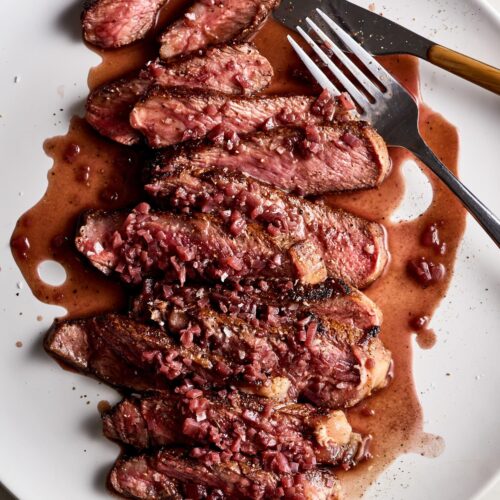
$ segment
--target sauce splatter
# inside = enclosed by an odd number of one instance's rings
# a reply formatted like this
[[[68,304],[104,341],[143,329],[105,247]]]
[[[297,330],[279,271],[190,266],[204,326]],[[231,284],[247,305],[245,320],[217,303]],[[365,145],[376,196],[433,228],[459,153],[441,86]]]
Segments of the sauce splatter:
[[[390,463],[403,453],[414,452],[430,457],[439,455],[444,446],[442,439],[425,433],[423,429],[423,414],[415,389],[412,370],[413,339],[416,331],[409,322],[423,313],[431,318],[447,290],[452,276],[457,248],[465,227],[465,210],[447,189],[423,166],[433,188],[433,201],[428,210],[415,220],[393,223],[390,217],[404,198],[405,186],[401,165],[413,156],[398,147],[391,150],[393,169],[390,177],[379,189],[326,197],[325,202],[380,222],[386,226],[392,260],[384,276],[366,291],[385,313],[381,337],[395,358],[395,379],[390,387],[348,412],[354,428],[373,435],[373,459],[352,471],[340,473],[347,498],[358,498]],[[48,189],[41,201],[19,219],[11,241],[13,255],[33,293],[41,301],[66,307],[69,317],[81,317],[126,307],[127,296],[121,285],[87,266],[72,247],[76,222],[81,213],[88,208],[110,209],[129,206],[141,199],[139,150],[114,144],[95,133],[82,118],[73,117],[67,135],[47,140],[43,147],[54,163],[48,174]],[[418,62],[410,56],[385,56],[380,61],[419,99],[421,132],[436,153],[453,172],[457,173],[458,135],[455,127],[420,101],[419,93]],[[267,93],[311,93],[313,88],[306,78],[297,78],[305,73],[285,39],[286,29],[270,19],[253,41],[274,66],[276,75]],[[115,51],[97,51],[102,57],[102,63],[90,71],[88,80],[90,89],[136,70],[158,54],[153,36],[143,42]],[[428,288],[417,283],[407,270],[408,262],[418,258],[437,261],[447,272]],[[61,287],[51,287],[41,281],[37,272],[38,264],[49,258],[64,265],[68,278]],[[162,26],[172,19],[184,4],[183,0],[171,0],[161,13],[157,26]],[[422,327],[417,336],[418,345],[430,349],[437,338],[432,331]],[[436,236],[431,226],[438,223],[439,251],[433,242]],[[101,401],[98,411],[105,411],[109,406]],[[445,251],[440,250],[445,241]]]

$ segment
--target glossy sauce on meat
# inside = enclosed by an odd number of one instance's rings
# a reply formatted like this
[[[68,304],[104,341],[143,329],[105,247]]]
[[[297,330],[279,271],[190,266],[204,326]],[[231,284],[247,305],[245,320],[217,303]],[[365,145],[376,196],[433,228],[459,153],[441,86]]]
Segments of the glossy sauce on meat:
[[[434,202],[423,216],[413,221],[395,224],[390,222],[390,217],[404,196],[404,181],[400,167],[411,155],[399,149],[392,149],[393,172],[379,189],[327,197],[330,204],[383,223],[387,229],[392,261],[384,276],[366,291],[384,312],[382,339],[395,358],[395,378],[391,386],[347,413],[356,431],[373,434],[373,460],[347,473],[340,473],[347,499],[359,496],[398,455],[410,451],[432,456],[439,452],[442,441],[423,432],[423,415],[413,383],[412,360],[415,326],[410,319],[424,316],[431,317],[445,294],[452,276],[457,247],[465,227],[465,211],[457,200],[425,169],[434,189]],[[137,149],[116,145],[100,137],[79,117],[73,117],[67,135],[46,140],[45,151],[55,162],[48,174],[49,185],[46,193],[38,204],[21,217],[14,232],[12,243],[13,254],[34,295],[44,302],[66,307],[70,319],[124,307],[127,299],[121,285],[105,277],[85,264],[74,249],[73,240],[77,216],[84,210],[90,208],[112,209],[130,206],[141,198],[141,180]],[[286,29],[270,20],[255,38],[254,43],[271,62],[277,75],[266,93],[313,92],[313,86],[297,76],[305,74],[285,39]],[[90,89],[133,71],[157,55],[158,46],[152,37],[142,43],[114,51],[97,51],[103,58],[103,63],[89,72]],[[421,130],[433,149],[453,171],[457,172],[458,138],[456,129],[441,116],[421,104]],[[390,56],[380,60],[418,97],[418,63],[411,57]],[[422,257],[444,265],[447,273],[438,281],[424,289],[407,270],[408,262]],[[56,289],[42,282],[36,270],[40,262],[53,258],[65,267],[68,277],[66,283]],[[444,255],[437,254],[434,247],[422,244],[422,235],[433,223],[439,223],[439,239],[447,244]],[[161,13],[158,26],[164,26],[186,2],[182,0],[171,0]],[[432,337],[426,326],[419,331],[421,343],[428,347]]]
[[[407,160],[413,159],[412,155],[400,149],[393,149],[391,153],[393,164],[393,172],[387,181],[377,190],[347,195],[332,196],[329,200],[337,206],[352,210],[357,214],[375,218],[386,226],[392,260],[384,276],[367,290],[367,294],[380,306],[384,314],[384,322],[381,337],[385,345],[392,351],[395,364],[395,377],[390,387],[360,406],[374,410],[376,415],[369,417],[363,416],[361,409],[348,412],[354,428],[374,434],[373,448],[374,458],[369,465],[363,464],[351,474],[341,474],[347,497],[359,495],[372,483],[386,466],[402,453],[415,452],[431,457],[441,453],[443,445],[442,439],[425,433],[423,429],[423,411],[418,400],[413,378],[412,365],[412,355],[415,328],[410,323],[411,318],[421,316],[432,316],[447,291],[453,272],[457,248],[465,229],[465,210],[457,199],[425,168],[424,172],[430,180],[433,190],[433,202],[427,211],[420,217],[410,222],[398,223],[388,223],[390,216],[398,206],[404,194],[404,180],[400,167]],[[453,172],[457,172],[459,138],[456,128],[420,101],[420,123],[423,136],[435,152]],[[442,280],[426,288],[417,283],[407,270],[408,261],[423,256],[441,263],[445,266],[447,273]],[[395,75],[419,98],[418,63],[413,57],[390,56],[381,59],[390,72]],[[448,247],[444,256],[437,256],[433,248],[422,245],[421,236],[428,226],[438,221],[443,221],[440,231],[442,240]],[[432,334],[429,330],[423,329],[418,332],[420,346],[426,348],[433,347]]]

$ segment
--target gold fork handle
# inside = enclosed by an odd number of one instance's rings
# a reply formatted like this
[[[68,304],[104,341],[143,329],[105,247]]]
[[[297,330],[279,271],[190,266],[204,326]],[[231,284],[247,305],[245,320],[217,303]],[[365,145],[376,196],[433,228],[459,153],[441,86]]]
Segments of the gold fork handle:
[[[500,95],[500,69],[496,68],[442,46],[438,45],[433,45],[429,51],[428,55],[429,61],[438,66],[470,81],[488,90]]]

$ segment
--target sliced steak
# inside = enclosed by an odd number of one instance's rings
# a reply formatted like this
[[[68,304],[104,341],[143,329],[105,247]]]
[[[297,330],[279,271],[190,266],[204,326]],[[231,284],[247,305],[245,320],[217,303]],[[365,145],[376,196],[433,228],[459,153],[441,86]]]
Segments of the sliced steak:
[[[209,466],[183,450],[169,450],[165,449],[150,455],[142,455],[130,458],[126,457],[119,459],[113,468],[109,478],[111,487],[118,493],[128,498],[145,499],[169,499],[173,500],[210,498],[215,499],[242,500],[286,499],[323,500],[336,500],[340,498],[340,484],[332,472],[325,469],[318,469],[302,474],[283,473],[279,474],[264,471],[259,467],[241,460],[222,463],[215,460]],[[284,461],[281,468],[285,468]]]
[[[179,281],[182,285],[187,280],[199,278],[207,280],[222,280],[234,276],[244,276],[254,272],[264,276],[283,273],[287,276],[294,274],[290,257],[284,260],[284,253],[257,227],[250,228],[236,239],[226,231],[221,221],[208,215],[189,217],[179,216],[163,212],[150,212],[149,205],[141,204],[132,213],[92,211],[86,214],[76,241],[77,249],[85,255],[93,265],[107,275],[115,271],[126,283],[139,284],[148,276],[157,276],[171,282]]]
[[[162,46],[160,50],[161,57],[166,60],[176,56],[200,50],[212,45],[232,41],[247,41],[266,19],[270,12],[278,5],[280,0],[197,0],[187,11],[182,18],[175,22],[166,29],[159,39]]]
[[[127,45],[144,37],[154,24],[159,9],[165,4],[167,0],[86,0],[82,16],[83,35],[85,40],[91,44],[104,48],[115,48]]]
[[[230,95],[251,95],[265,89],[270,83],[275,72],[269,62],[252,44],[244,43],[245,44],[225,45],[210,48],[201,55],[199,54],[173,62],[167,65],[158,61],[149,64],[143,74],[147,74],[153,81],[163,87],[184,87],[216,91]]]
[[[366,295],[349,287],[343,282],[329,278],[323,283],[313,286],[305,286],[300,283],[284,279],[264,280],[242,280],[238,282],[229,281],[211,286],[186,286],[170,285],[152,280],[147,280],[140,295],[133,301],[133,313],[135,318],[154,322],[160,325],[169,325],[172,314],[197,318],[199,308],[209,307],[222,314],[228,314],[264,328],[270,324],[274,326],[281,325],[300,328],[306,318],[312,316],[320,319],[324,318],[347,326],[361,329],[374,335],[378,334],[382,320],[382,312]]]
[[[180,329],[173,327],[168,332],[122,316],[112,314],[84,320],[57,322],[48,334],[45,345],[47,350],[66,363],[86,373],[102,378],[112,385],[123,386],[132,380],[131,389],[142,392],[146,390],[161,390],[169,384],[178,384],[189,376],[196,386],[204,390],[226,388],[230,383],[251,394],[282,400],[295,400],[299,397],[319,405],[334,409],[354,405],[378,389],[385,387],[391,379],[392,357],[379,340],[358,330],[345,328],[333,323],[312,320],[297,332],[284,326],[263,329],[207,309],[200,312],[197,322]],[[122,371],[124,365],[135,378],[124,377]]]
[[[132,127],[143,133],[152,148],[166,147],[189,140],[195,140],[207,137],[212,140],[221,142],[228,138],[235,147],[239,140],[238,134],[246,134],[255,132],[261,129],[272,129],[279,125],[289,125],[304,126],[310,124],[322,124],[350,117],[349,112],[326,92],[322,93],[320,97],[306,96],[272,96],[253,98],[243,97],[237,98],[214,92],[191,92],[184,89],[168,89],[154,87],[148,93],[147,97],[137,104],[131,112],[130,121]]]
[[[310,470],[318,464],[341,466],[346,470],[369,457],[370,436],[363,437],[353,431],[344,413],[338,410],[325,412],[303,404],[284,404],[232,391],[219,393],[203,392],[186,385],[181,388],[181,394],[171,393],[140,398],[126,398],[103,416],[104,434],[109,438],[140,450],[165,446],[182,446],[197,447],[198,458],[212,460],[214,449],[224,461],[233,460],[236,454],[242,454],[249,458],[256,456],[266,471],[280,472],[277,466],[277,454],[281,453],[297,473]]]
[[[208,167],[215,167],[243,173],[286,191],[299,193],[303,195],[319,195],[327,193],[372,188],[382,184],[390,171],[391,164],[387,148],[383,140],[371,127],[364,123],[351,121],[347,123],[337,123],[328,127],[308,127],[304,129],[283,127],[267,132],[260,132],[240,139],[239,144],[205,144],[195,147],[179,147],[174,151],[158,152],[153,161],[153,171],[160,179],[162,174],[179,173],[183,170],[196,170]]]
[[[87,100],[85,117],[88,123],[102,135],[117,142],[128,146],[140,143],[142,135],[131,127],[129,119],[131,111],[141,96],[146,93],[152,84],[148,76],[123,78],[100,87],[91,92]]]
[[[347,213],[332,209],[322,203],[313,203],[254,180],[240,173],[211,167],[187,168],[177,168],[154,175],[146,190],[162,208],[172,209],[185,214],[193,213],[224,214],[228,230],[235,236],[248,224],[258,224],[275,241],[314,242],[316,247],[320,249],[329,275],[342,278],[360,287],[365,286],[378,277],[386,265],[387,255],[382,228],[378,224],[365,222],[364,232],[357,218],[357,231],[351,231],[355,219],[345,220]],[[347,272],[341,268],[348,260],[351,272]],[[359,274],[353,275],[353,267],[358,267]]]
[[[61,322],[56,321],[46,336],[44,345],[46,350],[59,360],[83,373],[91,375],[114,386],[140,392],[155,390],[159,391],[164,390],[169,386],[166,379],[158,378],[155,370],[147,371],[147,366],[142,370],[137,371],[137,364],[129,363],[126,357],[122,356],[119,350],[113,348],[108,341],[102,339],[99,335],[94,333],[93,323],[87,319]]]
[[[273,70],[269,62],[249,43],[240,45],[215,47],[208,50],[202,55],[197,55],[166,65],[158,61],[151,62],[136,76],[121,79],[95,89],[90,95],[87,101],[86,119],[100,134],[126,145],[131,145],[140,142],[142,135],[131,127],[129,117],[132,109],[142,96],[146,94],[150,87],[155,84],[166,87],[176,86],[212,90],[235,95],[249,95],[265,88],[271,82]]]
[[[279,225],[275,234],[258,223],[248,223],[237,210],[226,210],[216,215],[198,213],[187,216],[151,211],[149,205],[141,203],[131,213],[117,212],[89,211],[85,215],[76,240],[76,247],[96,267],[106,274],[117,273],[126,283],[139,284],[147,277],[156,277],[172,282],[179,281],[182,286],[187,280],[200,279],[214,281],[251,277],[300,279],[303,284],[318,284],[329,276],[339,278],[358,288],[366,286],[379,276],[383,270],[388,257],[382,226],[341,211],[303,202],[302,210],[310,212],[305,218],[298,211],[282,215],[282,221],[292,217],[297,226],[290,225],[288,233],[280,230]],[[317,222],[318,230],[317,238],[303,223],[305,219]]]

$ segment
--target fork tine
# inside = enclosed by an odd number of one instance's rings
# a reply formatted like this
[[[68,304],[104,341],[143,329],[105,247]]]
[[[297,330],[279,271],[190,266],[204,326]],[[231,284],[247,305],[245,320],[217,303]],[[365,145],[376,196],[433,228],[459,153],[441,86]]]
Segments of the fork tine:
[[[310,18],[305,18],[308,24],[319,37],[336,56],[342,63],[353,75],[369,94],[370,94],[375,98],[381,98],[382,94],[379,89],[375,86],[345,54]]]
[[[310,72],[323,89],[325,89],[334,97],[339,96],[341,93],[336,87],[324,73],[295,40],[289,35],[286,37],[299,57]]]
[[[364,109],[370,104],[366,97],[361,93],[324,52],[300,26],[296,28],[301,35],[328,68],[340,82],[355,101]]]
[[[376,60],[339,26],[327,15],[319,8],[316,11],[328,25],[351,52],[356,55],[359,59],[374,76],[388,89],[390,83],[397,82]]]

